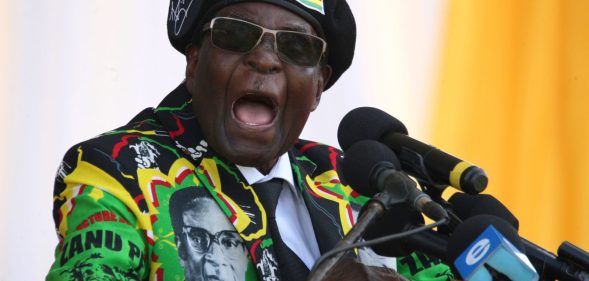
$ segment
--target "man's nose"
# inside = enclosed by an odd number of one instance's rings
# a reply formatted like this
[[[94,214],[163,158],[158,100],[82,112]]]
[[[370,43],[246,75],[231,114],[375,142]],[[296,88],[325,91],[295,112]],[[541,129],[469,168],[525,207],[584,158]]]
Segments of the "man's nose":
[[[274,47],[275,37],[271,34],[266,33],[262,36],[261,41],[253,50],[246,54],[244,62],[250,67],[256,71],[266,74],[274,74],[280,72],[282,69],[282,65],[277,53]]]
[[[221,262],[221,257],[223,257],[223,254],[222,249],[219,243],[217,242],[212,242],[209,248],[209,249],[205,255],[205,259],[210,262],[218,266]]]
[[[203,275],[206,280],[208,276],[215,276],[220,277],[223,273],[222,268],[227,266],[227,262],[224,262],[225,259],[223,255],[222,250],[220,246],[217,242],[212,242],[207,252],[203,257],[202,264]]]

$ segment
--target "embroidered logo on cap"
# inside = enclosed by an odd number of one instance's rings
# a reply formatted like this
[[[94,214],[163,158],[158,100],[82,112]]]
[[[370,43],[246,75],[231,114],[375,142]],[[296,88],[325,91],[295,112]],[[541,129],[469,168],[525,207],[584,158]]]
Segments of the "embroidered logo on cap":
[[[297,2],[310,9],[317,11],[322,14],[325,15],[324,11],[323,0],[297,0]]]
[[[188,16],[189,9],[192,4],[194,0],[188,0],[190,1],[183,0],[179,0],[176,2],[173,0],[170,3],[170,8],[168,20],[169,22],[172,21],[174,22],[174,33],[177,37],[182,30],[184,22]]]

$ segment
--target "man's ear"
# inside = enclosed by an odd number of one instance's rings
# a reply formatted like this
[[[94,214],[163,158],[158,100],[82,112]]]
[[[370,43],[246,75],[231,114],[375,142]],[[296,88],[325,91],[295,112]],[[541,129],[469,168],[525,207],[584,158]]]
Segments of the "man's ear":
[[[317,83],[318,83],[316,93],[315,101],[312,108],[313,111],[317,108],[320,102],[321,98],[321,96],[330,78],[332,73],[332,68],[328,65],[327,64],[320,66],[321,68],[321,76]]]
[[[198,61],[198,49],[195,45],[192,45],[188,46],[185,53],[187,62],[185,74],[187,83],[190,83],[192,77],[194,77],[194,73],[195,73]]]
[[[183,243],[180,239],[183,239],[181,238],[177,240],[177,247],[178,253],[182,264],[187,258],[187,254],[186,243]],[[183,234],[178,234],[181,235]]]

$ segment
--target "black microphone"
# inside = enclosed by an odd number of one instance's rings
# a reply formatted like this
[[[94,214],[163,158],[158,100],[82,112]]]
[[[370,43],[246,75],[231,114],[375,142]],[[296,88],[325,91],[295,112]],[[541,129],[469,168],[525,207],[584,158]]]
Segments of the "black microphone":
[[[566,260],[574,263],[585,270],[589,270],[589,253],[582,249],[567,241],[565,241],[558,247],[557,252],[558,256]]]
[[[461,160],[438,149],[409,137],[406,127],[398,120],[381,110],[369,107],[360,107],[349,112],[342,120],[338,128],[338,140],[341,147],[345,152],[353,144],[361,140],[369,139],[382,142],[395,152],[400,160],[403,170],[422,181],[445,186],[449,185],[468,193],[473,194],[479,193],[487,187],[488,179],[484,171],[480,168],[468,162]]]
[[[589,280],[589,274],[576,266],[568,263],[559,257],[524,238],[521,239],[524,245],[526,254],[543,280]],[[484,194],[472,195],[461,193],[456,193],[450,197],[449,202],[453,211],[459,218],[464,219],[483,214],[488,214],[500,217],[509,222],[514,228],[518,229],[519,223],[516,217],[498,200],[490,195]]]
[[[487,194],[481,194],[473,195],[462,193],[454,193],[448,200],[449,205],[453,212],[462,220],[478,215],[486,214],[487,215],[493,215],[501,218],[511,224],[515,229],[519,230],[519,221],[501,202],[491,195]]]
[[[494,275],[507,277],[503,280],[519,280],[517,278],[522,272],[533,273],[533,269],[522,255],[517,255],[525,249],[516,230],[508,223],[497,217],[489,215],[474,216],[457,227],[456,231],[449,237],[432,230],[422,231],[402,238],[370,246],[376,254],[387,256],[406,256],[413,252],[420,252],[443,261],[452,268],[453,272],[459,274],[464,273],[464,262],[460,263],[459,257],[468,249],[478,245],[483,246],[474,250],[471,259],[478,258],[478,262],[470,263],[470,272],[487,271]],[[394,205],[384,215],[366,230],[364,237],[367,240],[375,239],[392,234],[408,231],[423,225],[423,217],[416,211],[403,205]],[[509,241],[517,250],[499,244],[503,242],[491,244],[480,244],[485,238],[477,238],[491,225],[499,232],[498,236]],[[500,250],[504,253],[501,257],[490,255],[491,251],[496,253]],[[477,280],[470,274],[462,277],[466,280]],[[502,280],[498,277],[492,280]]]
[[[406,256],[416,251],[441,259],[446,258],[446,248],[448,236],[436,232],[432,230],[426,230],[398,239],[389,241],[371,246],[374,252],[380,255],[397,257]],[[378,219],[375,223],[368,227],[364,235],[364,240],[370,240],[396,233],[400,233],[414,229],[423,225],[424,220],[421,214],[416,210],[405,205],[399,204],[390,207],[381,218]]]
[[[343,168],[343,176],[357,192],[363,195],[371,197],[380,191],[388,194],[390,199],[388,204],[408,203],[409,204],[432,219],[437,221],[448,217],[447,211],[437,203],[431,200],[429,196],[417,188],[417,183],[411,179],[404,173],[398,170],[400,166],[399,161],[393,152],[386,146],[378,142],[371,140],[364,140],[355,143],[346,150],[342,164]]]
[[[516,230],[507,222],[498,217],[490,215],[479,215],[464,220],[454,231],[448,240],[446,261],[451,264],[453,271],[459,274],[464,281],[476,280],[511,280],[515,281],[524,280],[538,280],[538,274],[525,254],[524,246]]]

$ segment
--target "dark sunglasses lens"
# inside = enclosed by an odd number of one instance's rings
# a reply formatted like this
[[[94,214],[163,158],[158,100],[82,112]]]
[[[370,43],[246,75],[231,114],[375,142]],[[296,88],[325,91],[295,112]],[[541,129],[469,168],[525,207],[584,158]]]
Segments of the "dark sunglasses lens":
[[[230,51],[243,53],[248,52],[254,47],[260,37],[261,37],[262,31],[259,27],[241,21],[221,18],[217,18],[212,26],[211,36],[213,44],[218,47]]]
[[[278,53],[281,57],[283,59],[294,64],[305,66],[313,66],[317,64],[322,54],[323,46],[324,42],[315,37],[300,33],[292,32],[283,32],[285,31],[276,33]]]

